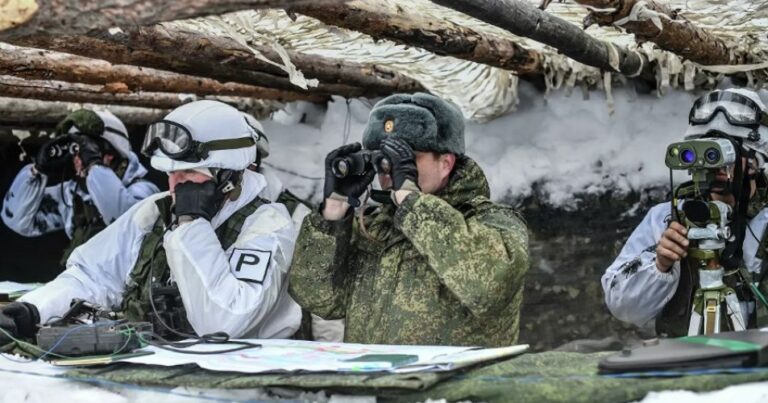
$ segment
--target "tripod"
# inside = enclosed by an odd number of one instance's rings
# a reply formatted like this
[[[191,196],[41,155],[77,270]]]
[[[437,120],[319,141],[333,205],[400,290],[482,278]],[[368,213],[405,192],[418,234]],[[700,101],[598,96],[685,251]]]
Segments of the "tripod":
[[[699,261],[699,286],[694,295],[688,334],[689,336],[702,335],[709,335],[720,333],[723,329],[722,316],[722,310],[725,306],[726,312],[725,319],[731,323],[725,330],[741,331],[746,329],[746,321],[742,311],[740,303],[734,290],[724,284],[723,279],[725,271],[719,262],[717,251],[713,250],[692,249],[689,253],[693,260]]]

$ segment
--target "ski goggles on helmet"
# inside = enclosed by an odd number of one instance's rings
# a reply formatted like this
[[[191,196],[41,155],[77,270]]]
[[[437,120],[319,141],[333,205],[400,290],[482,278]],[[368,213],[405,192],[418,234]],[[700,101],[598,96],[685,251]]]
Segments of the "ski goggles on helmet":
[[[768,126],[768,117],[757,103],[748,97],[740,94],[731,92],[717,91],[701,97],[694,102],[689,114],[689,123],[696,125],[707,124],[713,120],[718,113],[722,113],[725,118],[731,125],[755,128],[762,124]]]
[[[158,149],[171,159],[187,162],[199,162],[206,159],[211,151],[245,148],[256,145],[256,141],[252,136],[230,139],[215,140],[206,142],[195,141],[187,128],[177,123],[170,121],[162,120],[149,126],[142,147],[142,153],[149,158]]]

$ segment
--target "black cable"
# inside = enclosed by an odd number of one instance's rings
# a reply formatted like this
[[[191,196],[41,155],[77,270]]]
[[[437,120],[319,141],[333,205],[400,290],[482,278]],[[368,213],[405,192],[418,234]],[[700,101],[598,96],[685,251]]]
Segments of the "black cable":
[[[760,241],[760,240],[753,231],[749,223],[747,225],[747,229],[748,229],[752,236],[758,243],[759,245]]]
[[[188,338],[197,339],[198,335],[192,335],[178,331],[167,324],[162,320],[154,303],[153,292],[153,287],[152,285],[155,274],[155,257],[160,247],[162,246],[163,236],[160,236],[155,244],[151,255],[150,262],[149,283],[145,285],[149,287],[148,294],[150,305],[152,309],[152,312],[159,323],[166,329],[172,333],[183,338]]]
[[[169,331],[174,334],[181,337],[196,340],[193,342],[172,342],[167,340],[155,332],[150,333],[152,337],[161,341],[162,343],[153,343],[149,340],[143,339],[149,345],[162,349],[179,353],[199,355],[207,355],[234,352],[254,348],[262,348],[260,344],[243,341],[236,341],[230,340],[229,335],[224,332],[217,332],[200,336],[188,334],[177,330],[168,325],[161,317],[154,303],[152,280],[154,278],[155,262],[155,257],[162,244],[163,237],[161,235],[153,248],[150,260],[149,283],[145,285],[149,287],[148,295],[153,315],[162,326]],[[199,344],[227,344],[240,346],[229,349],[202,352],[182,350]]]
[[[677,209],[677,190],[674,186],[673,171],[670,167],[669,172],[670,188],[672,196],[671,207],[671,221],[679,222],[679,219]]]
[[[210,355],[228,353],[240,351],[255,348],[262,348],[261,344],[246,342],[248,341],[231,341],[226,333],[221,332],[204,336],[191,342],[171,342],[158,335],[153,333],[152,337],[163,343],[154,343],[153,341],[142,338],[144,342],[151,346],[164,350],[183,354],[200,355]],[[210,351],[189,351],[185,349],[198,345],[203,345],[206,344],[232,344],[240,346],[234,348]],[[217,335],[221,335],[220,339]]]
[[[351,100],[347,98],[346,103],[346,112],[344,124],[343,129],[343,140],[342,145],[348,144],[351,128],[351,108],[350,106]]]

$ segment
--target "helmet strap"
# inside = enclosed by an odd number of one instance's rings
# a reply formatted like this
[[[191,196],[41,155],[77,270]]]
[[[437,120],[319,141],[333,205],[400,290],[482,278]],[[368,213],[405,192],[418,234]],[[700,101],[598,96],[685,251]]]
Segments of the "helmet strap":
[[[215,180],[217,184],[217,190],[224,195],[228,196],[229,199],[233,201],[237,199],[241,193],[242,171],[238,171],[229,169],[217,169],[212,171]]]

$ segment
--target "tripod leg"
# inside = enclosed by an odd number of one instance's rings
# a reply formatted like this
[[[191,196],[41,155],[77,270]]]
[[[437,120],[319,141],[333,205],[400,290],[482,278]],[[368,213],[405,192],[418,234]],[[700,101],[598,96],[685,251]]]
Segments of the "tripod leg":
[[[721,320],[723,301],[722,302],[719,298],[715,300],[716,305],[715,316],[715,328],[714,333],[716,334],[721,332],[722,326]]]
[[[720,304],[718,298],[704,298],[704,334],[709,335],[719,333],[719,320]]]
[[[698,336],[701,332],[702,319],[702,315],[696,312],[695,305],[692,310],[689,325],[688,336]]]
[[[729,317],[735,331],[741,331],[746,329],[745,318],[742,312],[740,303],[739,303],[738,299],[734,293],[728,293],[725,297],[725,301],[727,308],[727,313]]]

